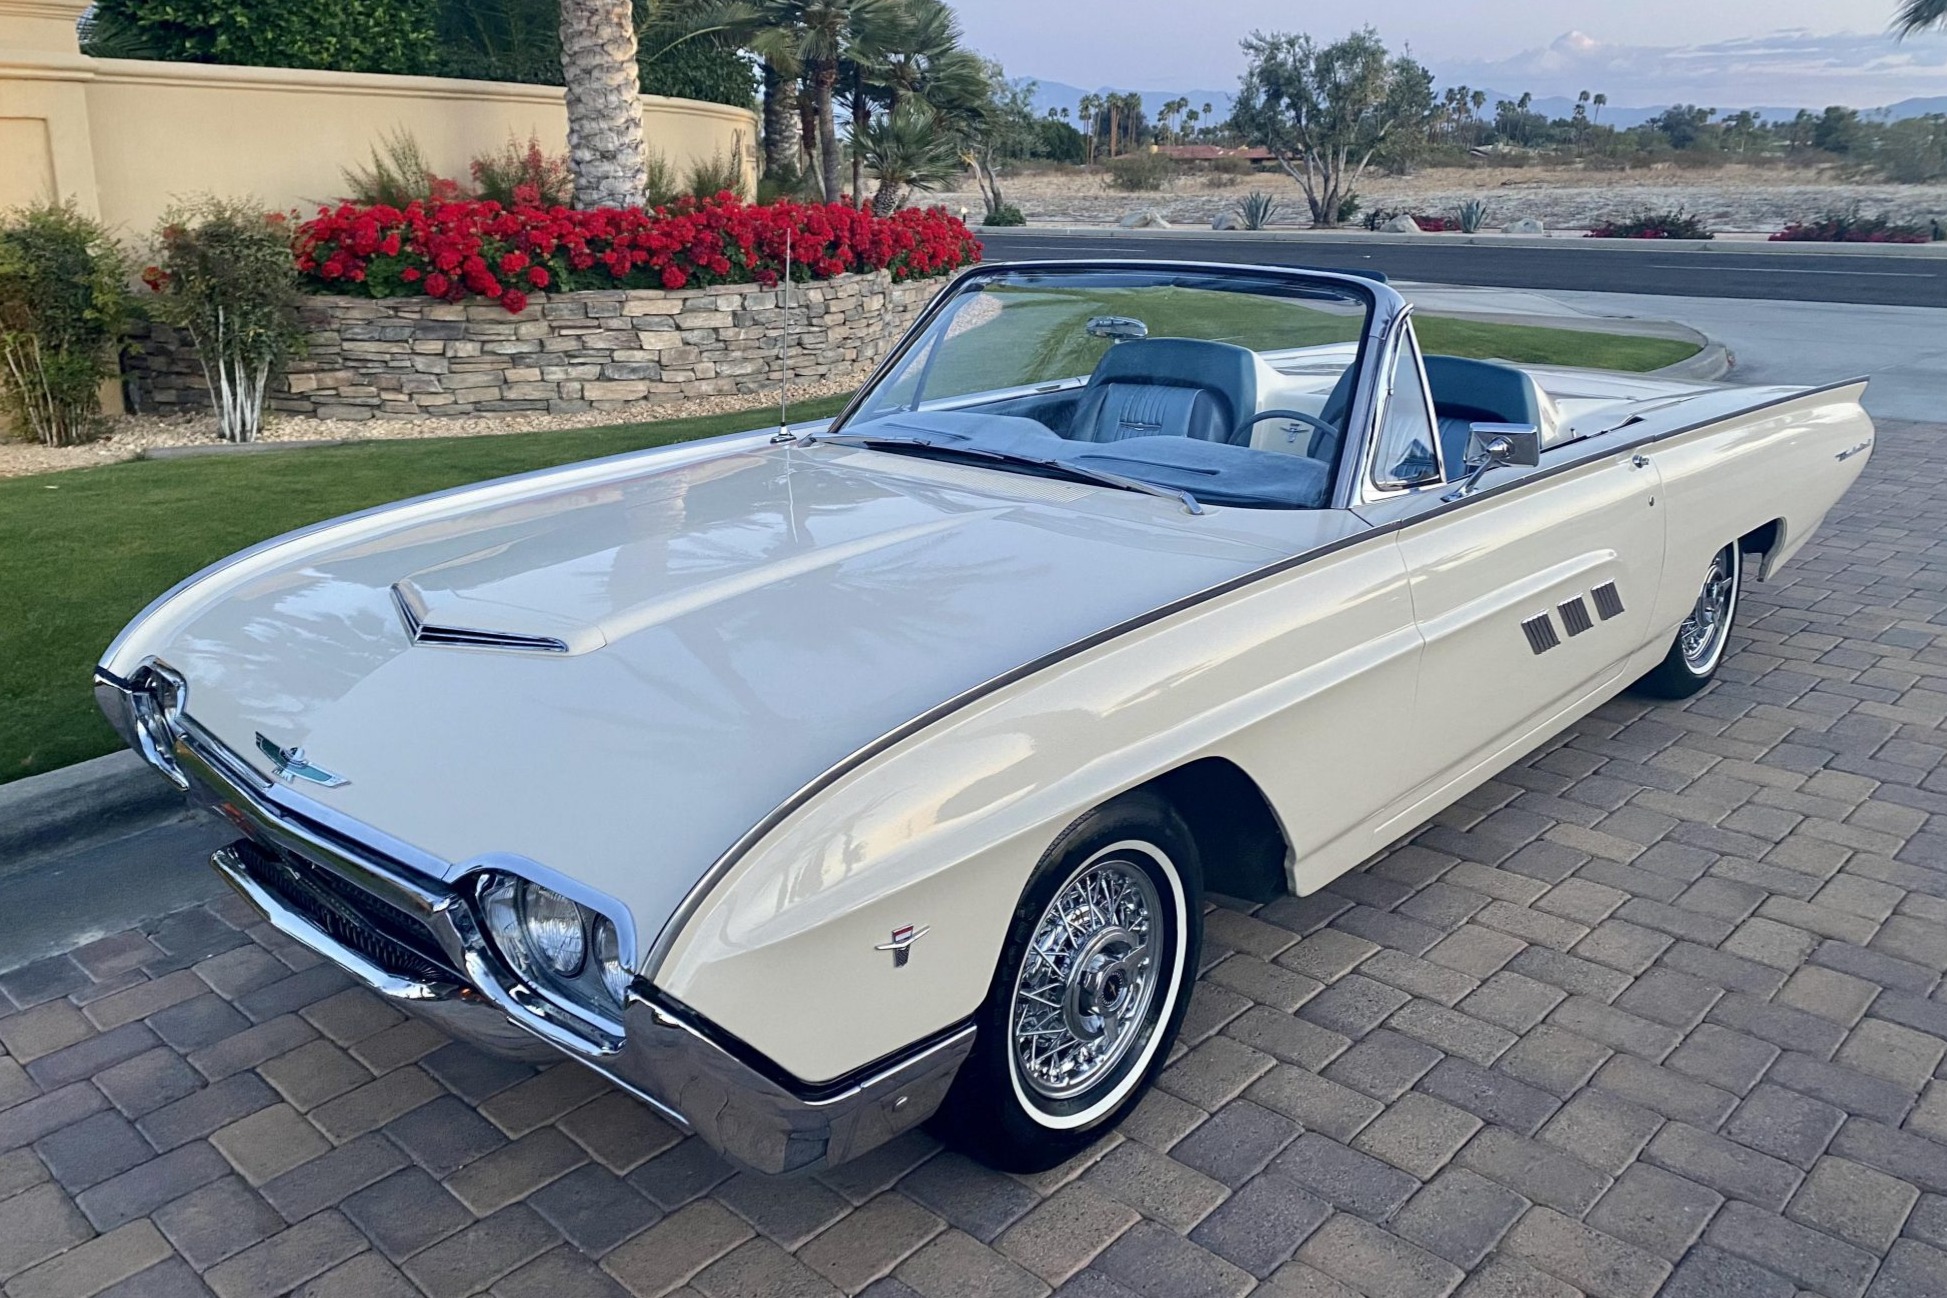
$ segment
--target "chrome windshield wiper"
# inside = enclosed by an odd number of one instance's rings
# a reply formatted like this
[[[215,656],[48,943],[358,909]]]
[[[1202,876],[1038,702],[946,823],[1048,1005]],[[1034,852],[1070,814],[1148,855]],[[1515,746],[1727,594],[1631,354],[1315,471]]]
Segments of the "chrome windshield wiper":
[[[1061,460],[979,447],[943,444],[922,437],[899,437],[867,434],[818,432],[801,439],[803,444],[822,442],[872,449],[910,449],[1029,466],[1083,481],[1177,501],[1188,514],[1201,515],[1206,512],[1192,493],[1185,489],[1166,487],[1137,478],[1105,470],[1080,467]]]

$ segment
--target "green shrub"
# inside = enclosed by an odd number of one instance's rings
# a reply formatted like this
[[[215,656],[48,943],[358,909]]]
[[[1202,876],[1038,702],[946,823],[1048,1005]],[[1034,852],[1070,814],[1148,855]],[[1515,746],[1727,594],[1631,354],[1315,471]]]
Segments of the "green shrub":
[[[571,205],[573,198],[573,178],[566,156],[546,154],[535,135],[524,144],[512,135],[498,153],[478,155],[469,165],[474,187],[478,197],[510,207],[522,202],[548,207]]]
[[[1816,219],[1790,222],[1780,231],[1769,236],[1771,241],[1800,242],[1887,243],[1917,244],[1931,242],[1935,239],[1934,226],[1918,222],[1897,222],[1887,213],[1865,217],[1856,205],[1846,210],[1828,213]]]
[[[1662,212],[1644,211],[1633,215],[1604,222],[1588,231],[1588,237],[1610,238],[1710,240],[1714,237],[1702,217],[1687,213],[1681,207]]]
[[[246,201],[205,198],[165,213],[156,233],[156,263],[143,275],[156,293],[151,314],[189,335],[203,368],[223,438],[236,442],[253,441],[260,432],[266,391],[289,358],[301,351],[305,337],[297,316],[298,289],[289,222]]]
[[[1478,233],[1486,223],[1489,209],[1487,203],[1481,199],[1476,198],[1466,200],[1455,209],[1455,215],[1460,232],[1469,234]]]
[[[90,47],[106,44],[117,54],[143,53],[160,60],[421,75],[439,70],[435,35],[436,0],[97,0]]]
[[[52,446],[72,445],[97,435],[102,427],[99,385],[116,374],[115,354],[128,318],[128,263],[106,228],[69,206],[46,204],[0,215],[0,408],[18,433]]]
[[[708,158],[693,161],[686,175],[684,191],[699,198],[709,198],[727,190],[740,198],[746,198],[742,135],[738,132],[734,137],[733,146],[729,154],[719,151]]]
[[[341,173],[348,188],[347,198],[362,205],[381,204],[401,208],[416,200],[450,200],[462,196],[459,183],[436,176],[416,139],[409,131],[402,129],[385,134],[372,148],[370,165],[343,169]]]
[[[667,157],[654,148],[645,147],[645,185],[644,206],[651,209],[672,203],[684,192],[675,170]]]
[[[1252,191],[1236,205],[1234,209],[1243,229],[1252,231],[1265,230],[1278,211],[1280,206],[1273,196],[1262,191]]]
[[[1113,189],[1129,192],[1148,192],[1162,190],[1174,176],[1174,162],[1167,155],[1145,151],[1128,154],[1108,160],[1105,166],[1108,173],[1108,184]]]
[[[1027,225],[1027,219],[1019,207],[1012,204],[1004,204],[995,210],[987,213],[983,218],[981,224],[988,227],[1018,227]]]

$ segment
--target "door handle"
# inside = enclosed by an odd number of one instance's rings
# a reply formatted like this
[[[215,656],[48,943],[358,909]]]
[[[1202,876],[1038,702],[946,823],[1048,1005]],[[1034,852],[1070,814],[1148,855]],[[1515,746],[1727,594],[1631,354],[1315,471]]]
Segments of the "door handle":
[[[1641,453],[1632,454],[1631,463],[1634,468],[1640,469],[1647,468],[1651,461]]]

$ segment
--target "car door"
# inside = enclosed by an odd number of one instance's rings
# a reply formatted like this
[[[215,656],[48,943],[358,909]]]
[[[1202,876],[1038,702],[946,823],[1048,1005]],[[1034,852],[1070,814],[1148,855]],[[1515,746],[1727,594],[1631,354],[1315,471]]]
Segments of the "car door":
[[[1663,562],[1664,520],[1656,468],[1648,457],[1624,452],[1578,463],[1575,445],[1544,451],[1539,468],[1490,468],[1471,494],[1460,483],[1463,466],[1447,464],[1431,403],[1410,332],[1394,349],[1394,379],[1359,511],[1375,521],[1394,523],[1423,647],[1414,710],[1415,742],[1395,799],[1382,815],[1381,835],[1401,832],[1476,785],[1614,692],[1646,638]],[[1420,435],[1427,436],[1442,470],[1437,478],[1424,474]]]

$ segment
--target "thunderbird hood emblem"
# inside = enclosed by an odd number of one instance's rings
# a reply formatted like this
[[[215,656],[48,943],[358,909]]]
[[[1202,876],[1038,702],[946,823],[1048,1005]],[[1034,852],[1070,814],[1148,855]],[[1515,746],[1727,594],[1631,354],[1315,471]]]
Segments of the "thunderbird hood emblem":
[[[271,762],[274,773],[285,781],[293,783],[302,780],[329,788],[336,788],[348,783],[347,779],[308,761],[302,747],[283,748],[260,732],[255,735],[256,746]]]

